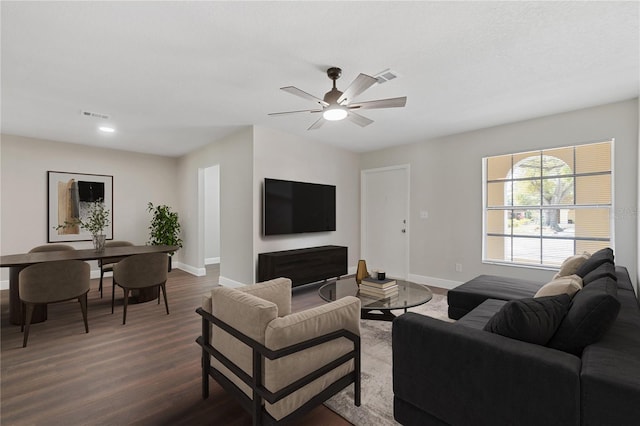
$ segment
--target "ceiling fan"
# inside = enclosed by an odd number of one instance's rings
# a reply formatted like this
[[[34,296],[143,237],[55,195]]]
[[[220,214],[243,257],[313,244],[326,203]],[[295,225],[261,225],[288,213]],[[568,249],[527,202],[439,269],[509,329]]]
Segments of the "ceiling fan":
[[[293,86],[282,87],[281,90],[314,102],[321,108],[313,109],[273,113],[267,114],[272,116],[299,113],[322,113],[321,117],[308,128],[308,130],[318,129],[327,121],[338,121],[346,118],[363,128],[374,121],[355,112],[356,110],[382,108],[404,107],[406,103],[406,97],[401,97],[361,102],[352,102],[356,97],[374,84],[378,82],[376,78],[361,73],[348,87],[344,92],[337,89],[336,80],[342,75],[342,70],[336,67],[332,67],[327,70],[327,76],[334,82],[331,90],[325,94],[322,100]]]

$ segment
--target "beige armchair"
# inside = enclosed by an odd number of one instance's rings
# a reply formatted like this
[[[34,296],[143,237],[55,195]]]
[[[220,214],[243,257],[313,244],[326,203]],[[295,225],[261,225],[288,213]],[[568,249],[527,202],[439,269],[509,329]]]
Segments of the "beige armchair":
[[[208,398],[210,376],[224,388],[240,400],[242,406],[253,415],[253,424],[286,422],[306,413],[352,383],[354,384],[354,404],[360,406],[360,300],[351,296],[304,311],[291,313],[291,279],[280,278],[239,288],[217,287],[204,297],[202,307],[195,311],[202,316],[202,335],[196,340],[202,348],[202,398]]]

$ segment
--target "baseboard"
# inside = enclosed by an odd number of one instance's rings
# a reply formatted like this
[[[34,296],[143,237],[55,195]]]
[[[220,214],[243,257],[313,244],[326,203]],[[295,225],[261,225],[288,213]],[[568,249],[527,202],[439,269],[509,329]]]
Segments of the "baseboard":
[[[415,283],[426,285],[430,285],[436,287],[447,289],[452,289],[464,283],[461,282],[432,277],[413,274],[409,274],[408,280]]]
[[[232,288],[244,286],[246,284],[238,282],[222,276],[220,276],[219,279],[219,284],[226,287],[230,287]]]
[[[420,284],[429,285],[441,288],[452,289],[464,283],[461,282],[432,277],[413,274],[409,274],[409,281]],[[178,262],[173,261],[173,267],[174,267],[196,276],[206,276],[206,268],[198,268]],[[239,287],[246,284],[221,276],[219,278],[219,284],[228,287]],[[0,283],[0,290],[5,290],[9,289],[9,280],[2,280]],[[96,279],[100,277],[100,270],[95,270],[91,272],[91,278]],[[356,273],[356,267],[349,267],[347,272],[351,275]],[[112,272],[108,272],[103,276],[107,277],[112,275]]]
[[[173,261],[172,266],[174,268],[182,270],[192,275],[197,276],[206,276],[206,269],[204,268],[199,268],[179,262]]]
[[[220,257],[214,257],[210,258],[205,258],[204,263],[206,265],[215,264],[219,264],[220,262]]]

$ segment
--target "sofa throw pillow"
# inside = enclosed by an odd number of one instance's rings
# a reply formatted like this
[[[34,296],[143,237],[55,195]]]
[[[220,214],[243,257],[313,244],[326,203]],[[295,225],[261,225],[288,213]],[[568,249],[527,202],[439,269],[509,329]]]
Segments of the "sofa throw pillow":
[[[553,335],[567,312],[571,299],[566,293],[556,296],[512,300],[505,304],[485,325],[484,330],[518,340],[541,345],[545,345]]]
[[[615,320],[620,309],[620,304],[617,298],[617,283],[608,276],[592,282],[576,294],[571,303],[569,310],[555,333],[546,346],[580,356],[585,347],[599,340],[608,330]]]
[[[605,262],[590,272],[585,275],[582,280],[583,282],[583,287],[593,282],[602,278],[607,277],[611,278],[617,281],[616,270],[614,264],[607,262]]]
[[[590,272],[594,270],[598,267],[604,263],[608,263],[615,264],[613,250],[607,247],[596,252],[591,255],[588,260],[579,266],[575,273],[583,278]]]
[[[547,296],[553,296],[562,294],[566,294],[570,296],[574,295],[577,292],[582,289],[583,285],[582,280],[579,276],[574,274],[575,275],[564,276],[556,278],[543,286],[538,290],[534,296],[536,298]]]
[[[561,265],[560,269],[554,278],[565,276],[569,276],[575,274],[579,267],[583,264],[589,259],[591,255],[585,251],[584,253],[571,256],[565,259]]]

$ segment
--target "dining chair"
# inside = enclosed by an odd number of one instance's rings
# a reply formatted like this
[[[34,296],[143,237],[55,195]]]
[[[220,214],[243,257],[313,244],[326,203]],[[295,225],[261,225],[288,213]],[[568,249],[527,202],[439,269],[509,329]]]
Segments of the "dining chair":
[[[148,253],[130,256],[113,265],[112,309],[112,315],[114,311],[115,293],[115,286],[121,287],[124,292],[124,300],[123,325],[126,324],[126,318],[129,295],[130,290],[138,290],[147,288],[158,287],[163,294],[166,311],[168,316],[169,312],[166,290],[166,282],[168,274],[168,257],[166,253]]]
[[[39,263],[25,267],[19,274],[19,295],[21,302],[21,331],[24,331],[23,342],[23,347],[26,347],[33,313],[35,306],[65,301],[77,298],[80,303],[86,333],[89,333],[87,315],[87,296],[90,286],[90,267],[88,263],[78,260],[65,260]]]
[[[100,280],[99,285],[100,297],[103,298],[103,277],[105,272],[113,272],[113,265],[117,263],[126,257],[111,257],[111,258],[98,259],[98,264],[100,268]],[[105,243],[105,247],[113,247],[132,246],[133,243],[126,241],[108,241]]]

